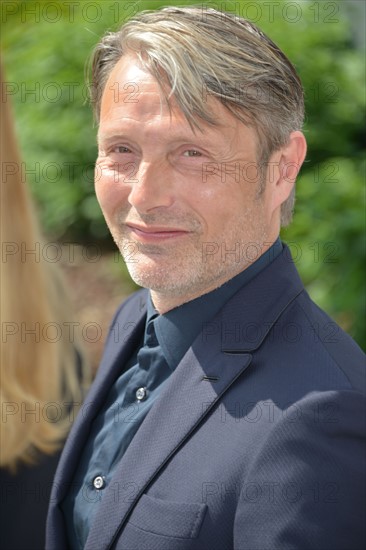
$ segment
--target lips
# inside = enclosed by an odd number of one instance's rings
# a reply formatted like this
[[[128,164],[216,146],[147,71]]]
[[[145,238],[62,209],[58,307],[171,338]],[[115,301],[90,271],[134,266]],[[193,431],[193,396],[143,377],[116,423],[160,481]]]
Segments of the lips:
[[[131,223],[126,223],[126,225],[132,232],[138,240],[142,240],[149,241],[153,240],[170,239],[174,238],[181,237],[188,234],[188,231],[180,228],[160,226],[147,226],[139,225]]]

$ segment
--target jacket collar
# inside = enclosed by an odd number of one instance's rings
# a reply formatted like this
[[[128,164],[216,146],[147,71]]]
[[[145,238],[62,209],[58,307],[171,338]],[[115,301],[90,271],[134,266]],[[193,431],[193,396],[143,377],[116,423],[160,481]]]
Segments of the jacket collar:
[[[233,352],[252,352],[260,347],[270,331],[275,325],[283,312],[300,293],[304,291],[304,286],[294,265],[289,248],[285,244],[282,253],[265,269],[240,290],[226,305],[219,316],[214,319],[212,325],[204,327],[202,332],[206,334],[205,338],[208,345],[215,339],[220,338],[222,351]],[[213,332],[212,337],[208,332]]]

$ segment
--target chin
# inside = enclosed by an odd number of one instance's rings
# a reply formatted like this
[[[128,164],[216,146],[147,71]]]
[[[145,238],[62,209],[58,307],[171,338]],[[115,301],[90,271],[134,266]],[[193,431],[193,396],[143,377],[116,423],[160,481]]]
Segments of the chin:
[[[140,286],[162,294],[176,296],[184,295],[191,292],[193,286],[194,286],[192,274],[185,274],[178,267],[164,266],[144,266],[140,264],[128,265],[127,266],[130,276],[135,283]]]
[[[143,265],[139,261],[139,264],[126,264],[130,275],[134,282],[140,286],[154,290],[163,290],[166,288],[171,286],[170,278],[168,270],[161,267],[154,267]]]

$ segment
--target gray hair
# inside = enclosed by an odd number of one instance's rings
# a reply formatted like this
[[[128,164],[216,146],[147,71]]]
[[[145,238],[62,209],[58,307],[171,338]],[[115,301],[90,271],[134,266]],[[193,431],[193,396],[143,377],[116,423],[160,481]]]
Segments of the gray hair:
[[[215,126],[216,121],[207,101],[209,96],[216,98],[239,120],[256,129],[259,144],[258,163],[263,177],[271,154],[287,144],[291,131],[301,130],[304,117],[304,101],[302,85],[294,67],[284,54],[258,27],[243,18],[209,8],[191,7],[169,7],[154,11],[144,11],[125,23],[118,32],[108,32],[96,47],[92,59],[92,82],[90,90],[95,117],[99,123],[101,97],[111,71],[123,55],[129,52],[135,52],[144,68],[158,80],[167,105],[172,94],[191,126],[200,128],[200,120]],[[288,225],[292,218],[295,197],[294,188],[291,195],[281,206],[281,225]]]

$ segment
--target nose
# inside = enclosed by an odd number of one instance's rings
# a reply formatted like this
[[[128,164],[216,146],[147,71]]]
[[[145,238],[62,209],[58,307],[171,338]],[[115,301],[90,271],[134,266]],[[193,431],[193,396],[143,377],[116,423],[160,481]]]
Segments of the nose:
[[[147,212],[155,208],[164,207],[168,207],[172,205],[174,201],[172,179],[169,169],[161,163],[153,162],[141,161],[131,181],[131,190],[129,194],[128,201],[134,208],[140,212]]]

